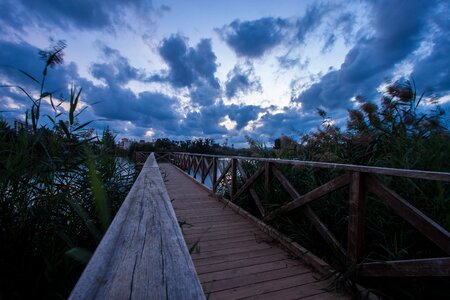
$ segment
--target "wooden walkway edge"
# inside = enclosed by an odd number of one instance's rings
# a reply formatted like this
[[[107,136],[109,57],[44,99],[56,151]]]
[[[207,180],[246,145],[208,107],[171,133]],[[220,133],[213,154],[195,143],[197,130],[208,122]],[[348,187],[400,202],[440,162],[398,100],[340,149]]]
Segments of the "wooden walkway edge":
[[[183,237],[153,153],[152,153],[146,161],[140,174],[81,276],[68,299],[205,299],[204,294]]]
[[[254,224],[217,200],[213,194],[194,182],[192,178],[173,165],[164,162],[160,167],[164,178],[166,187],[179,222],[182,226],[183,235],[187,245],[190,249],[193,262],[207,299],[241,299],[245,298],[268,299],[348,299],[348,297],[328,290],[329,282],[320,280],[321,276],[314,272],[301,261],[292,257],[288,252],[280,247],[279,242],[273,239]]]

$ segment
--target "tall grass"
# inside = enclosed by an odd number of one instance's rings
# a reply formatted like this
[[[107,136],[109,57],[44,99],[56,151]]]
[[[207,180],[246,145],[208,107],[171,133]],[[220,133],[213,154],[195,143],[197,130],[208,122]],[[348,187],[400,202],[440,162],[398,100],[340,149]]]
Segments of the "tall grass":
[[[41,80],[34,79],[40,92],[36,100],[30,96],[35,93],[16,86],[20,90],[31,100],[31,107],[26,116],[32,121],[19,131],[12,128],[4,121],[0,119],[0,298],[66,298],[74,285],[90,256],[104,233],[135,179],[134,171],[119,163],[110,144],[103,141],[112,135],[106,130],[102,139],[91,135],[91,130],[86,128],[91,122],[79,123],[79,116],[82,111],[78,108],[82,90],[72,86],[67,97],[69,108],[67,112],[60,111],[61,99],[57,100],[52,93],[46,91],[45,79],[49,68],[61,63],[65,44],[59,43],[49,50],[41,52],[45,65]],[[53,115],[47,115],[50,126],[41,125],[41,112],[44,99],[48,100],[53,111]],[[31,77],[26,71],[21,71],[25,75]]]

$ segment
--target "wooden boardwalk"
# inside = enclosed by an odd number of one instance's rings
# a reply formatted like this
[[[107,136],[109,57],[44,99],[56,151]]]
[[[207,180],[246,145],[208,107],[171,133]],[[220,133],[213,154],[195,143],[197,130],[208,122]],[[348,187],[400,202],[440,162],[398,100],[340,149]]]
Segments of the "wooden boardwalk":
[[[210,193],[173,165],[163,162],[160,167],[170,197],[179,222],[185,223],[182,227],[185,240],[189,249],[193,249],[191,255],[200,280],[207,299],[239,299],[243,298],[270,299],[348,299],[348,297],[335,293],[327,291],[328,282],[319,280],[320,276],[314,273],[300,261],[293,258],[270,237],[257,228],[253,223],[239,215],[219,201]]]

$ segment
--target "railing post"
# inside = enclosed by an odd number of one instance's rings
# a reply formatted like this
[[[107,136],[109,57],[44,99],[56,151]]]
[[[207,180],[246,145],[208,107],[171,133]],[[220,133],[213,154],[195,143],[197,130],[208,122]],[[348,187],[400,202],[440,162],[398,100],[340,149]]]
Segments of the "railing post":
[[[271,200],[273,189],[273,180],[272,163],[270,162],[265,162],[265,189],[264,200],[266,205],[271,202]]]
[[[213,170],[212,183],[213,193],[217,192],[216,191],[217,174],[218,168],[218,159],[215,157],[213,157]]]
[[[237,159],[233,158],[231,162],[231,189],[230,193],[231,201],[234,201],[234,195],[236,194],[237,190],[237,167],[238,163]]]
[[[193,166],[194,178],[195,180],[197,175],[198,169],[198,161],[196,156],[194,154],[193,159],[193,163],[194,161]],[[197,173],[196,171],[197,169]]]
[[[365,206],[366,191],[364,185],[364,173],[356,172],[351,172],[350,175],[349,198],[349,212],[347,244],[347,265],[355,265],[361,257],[363,248],[364,230]]]
[[[205,157],[201,156],[201,183],[204,184],[205,180]]]

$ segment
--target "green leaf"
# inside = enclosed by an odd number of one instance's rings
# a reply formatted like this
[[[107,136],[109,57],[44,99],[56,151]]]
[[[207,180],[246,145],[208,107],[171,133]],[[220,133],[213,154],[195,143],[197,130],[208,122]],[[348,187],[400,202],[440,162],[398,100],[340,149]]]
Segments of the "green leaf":
[[[75,113],[75,119],[77,117],[82,113],[89,107],[87,106],[83,107],[76,115]]]
[[[88,167],[91,186],[94,199],[99,220],[102,226],[103,232],[106,232],[112,219],[111,216],[111,207],[103,187],[101,180],[97,174],[95,163],[88,153]]]
[[[37,83],[40,84],[40,82],[31,75],[28,73],[20,69],[17,70],[23,74]]]
[[[43,92],[40,96],[41,99],[45,98],[45,97],[53,95],[49,92]]]
[[[74,247],[67,251],[66,252],[65,254],[74,259],[84,264],[87,264],[92,256],[93,254],[92,252],[86,249],[78,247]]]
[[[53,125],[57,125],[55,123],[55,121],[51,116],[47,115],[46,115],[49,120],[50,120]]]
[[[77,131],[83,128],[93,122],[93,120],[89,121],[79,126],[74,129],[73,130],[73,131]]]
[[[102,235],[100,231],[95,225],[94,221],[89,217],[89,215],[84,208],[79,205],[78,203],[73,200],[68,199],[66,200],[75,211],[85,224],[90,233],[95,239],[98,243],[101,239]]]
[[[61,119],[59,122],[59,125],[66,135],[68,139],[69,138],[70,140],[71,136],[69,129],[68,129],[66,124]]]

